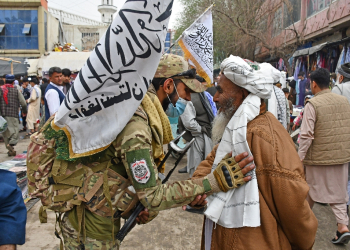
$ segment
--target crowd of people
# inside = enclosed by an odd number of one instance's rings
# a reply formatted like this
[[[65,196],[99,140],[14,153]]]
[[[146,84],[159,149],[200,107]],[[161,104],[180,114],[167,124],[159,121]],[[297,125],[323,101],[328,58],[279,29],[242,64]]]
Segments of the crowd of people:
[[[36,132],[37,132],[39,127],[43,125],[50,116],[57,112],[60,105],[71,86],[72,82],[71,78],[72,72],[68,69],[61,69],[57,67],[54,67],[49,70],[49,79],[35,76],[22,77],[17,80],[14,75],[9,74],[5,74],[0,81],[1,90],[0,95],[4,97],[0,99],[0,114],[7,122],[8,129],[3,134],[3,139],[8,150],[8,156],[15,156],[16,152],[14,148],[18,142],[19,136],[19,132],[26,132],[26,136],[29,137]],[[23,127],[20,131],[19,120],[19,116],[21,118]]]
[[[223,61],[214,86],[210,86],[190,68],[182,56],[169,54],[162,56],[155,75],[141,104],[131,119],[109,147],[100,151],[95,158],[81,156],[73,161],[66,155],[61,154],[68,140],[64,136],[50,127],[53,116],[58,110],[71,86],[71,71],[54,67],[49,70],[49,82],[32,77],[24,78],[21,86],[17,86],[13,75],[6,75],[6,83],[0,89],[0,112],[8,123],[8,129],[3,135],[9,156],[16,154],[14,148],[18,141],[18,113],[19,109],[29,136],[38,131],[39,119],[46,129],[35,134],[37,140],[51,140],[59,138],[59,158],[50,157],[55,153],[38,147],[27,157],[31,169],[50,166],[62,176],[47,177],[42,169],[33,172],[35,177],[30,190],[43,199],[51,189],[43,190],[42,182],[54,186],[54,193],[50,194],[64,204],[73,204],[58,221],[65,249],[119,249],[119,243],[113,238],[121,228],[120,219],[126,217],[122,202],[118,202],[124,191],[133,199],[134,194],[126,190],[128,185],[132,186],[137,198],[145,208],[136,219],[139,224],[149,223],[157,216],[159,211],[181,206],[186,211],[205,214],[201,249],[272,249],[313,249],[318,225],[317,219],[312,210],[315,202],[330,205],[337,221],[337,230],[332,242],[336,244],[347,244],[350,240],[348,209],[348,169],[350,158],[350,64],[340,65],[335,84],[330,84],[330,74],[326,69],[318,68],[307,77],[300,71],[297,81],[291,81],[288,87],[281,89],[281,72],[266,62],[253,67],[240,57],[230,56]],[[169,117],[178,118],[178,132],[186,131],[184,139],[188,141],[195,139],[187,155],[187,166],[178,172],[190,174],[188,180],[162,184],[158,177],[159,164],[164,158],[163,146],[172,140]],[[24,244],[23,231],[19,230],[14,239],[0,240],[0,244]],[[71,186],[81,186],[80,177],[89,189],[86,194],[70,195]],[[289,133],[299,127],[298,151]],[[294,106],[304,106],[299,116],[292,120]],[[141,172],[146,172],[147,178],[139,178],[133,165],[138,165]],[[48,159],[35,161],[35,155],[42,151]],[[80,171],[82,163],[92,169],[93,173]],[[24,224],[23,210],[16,223]],[[8,223],[12,219],[8,218],[0,223]],[[0,203],[0,217],[4,214]],[[5,194],[0,190],[0,198]]]

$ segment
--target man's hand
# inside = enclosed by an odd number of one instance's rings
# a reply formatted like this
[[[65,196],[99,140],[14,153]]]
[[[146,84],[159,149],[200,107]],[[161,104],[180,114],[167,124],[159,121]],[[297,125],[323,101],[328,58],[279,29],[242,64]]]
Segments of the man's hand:
[[[292,129],[294,132],[296,128],[296,124],[294,124],[292,128]]]
[[[205,195],[198,195],[195,199],[195,200],[190,203],[189,206],[193,207],[194,208],[200,208],[206,205],[207,204],[206,197],[207,199],[207,195],[203,194]],[[185,211],[186,210],[186,206],[184,206],[181,208]]]
[[[149,213],[147,208],[146,208],[142,211],[141,211],[136,219],[136,222],[139,224],[143,224],[147,223],[147,222],[149,218]]]
[[[247,157],[249,153],[245,152],[237,156],[232,157],[232,153],[228,154],[222,159],[217,167],[213,173],[216,180],[221,191],[226,192],[232,189],[238,188],[247,182],[251,180],[251,176],[244,177],[246,174],[255,168],[255,164],[250,164],[253,162],[253,156]],[[248,164],[252,165],[247,166]]]

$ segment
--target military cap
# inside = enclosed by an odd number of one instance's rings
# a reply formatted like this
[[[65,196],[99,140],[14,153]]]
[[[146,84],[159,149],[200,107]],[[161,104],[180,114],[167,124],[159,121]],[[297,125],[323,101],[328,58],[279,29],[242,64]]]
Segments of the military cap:
[[[190,70],[188,62],[184,58],[184,57],[172,54],[164,54],[161,58],[154,78],[170,78],[179,79],[194,92],[203,92],[209,87],[196,80],[196,74],[195,69]]]

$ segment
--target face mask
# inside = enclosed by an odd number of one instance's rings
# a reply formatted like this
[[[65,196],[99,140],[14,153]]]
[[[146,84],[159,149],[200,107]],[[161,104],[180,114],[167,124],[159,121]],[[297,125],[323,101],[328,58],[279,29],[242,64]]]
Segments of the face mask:
[[[168,95],[167,95],[170,102],[166,111],[165,112],[168,117],[178,117],[184,113],[187,103],[187,101],[180,97],[179,97],[178,102],[177,100],[175,107],[172,103]],[[176,92],[177,92],[175,85],[174,85]],[[178,93],[176,94],[179,96]]]

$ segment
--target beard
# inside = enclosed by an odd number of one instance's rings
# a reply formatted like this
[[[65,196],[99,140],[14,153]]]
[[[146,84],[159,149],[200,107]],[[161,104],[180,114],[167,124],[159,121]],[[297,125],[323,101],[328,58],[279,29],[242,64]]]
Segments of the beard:
[[[337,75],[337,76],[335,84],[339,85],[341,83],[340,80],[340,75]]]
[[[237,111],[238,107],[233,106],[234,100],[229,100],[227,104],[231,105],[228,108],[225,104],[226,107],[225,107],[224,111],[219,112],[218,114],[214,119],[212,125],[212,140],[214,144],[214,145],[218,144],[221,140],[225,131],[226,127],[236,111]]]

